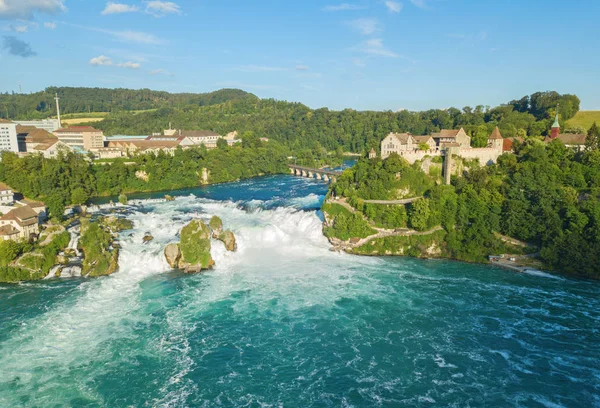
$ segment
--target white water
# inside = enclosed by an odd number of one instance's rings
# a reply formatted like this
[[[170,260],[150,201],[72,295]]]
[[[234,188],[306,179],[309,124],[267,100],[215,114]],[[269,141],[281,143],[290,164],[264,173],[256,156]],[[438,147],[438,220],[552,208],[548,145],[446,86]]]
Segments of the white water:
[[[222,243],[213,240],[212,253],[216,263],[214,270],[207,273],[215,280],[211,291],[195,298],[194,292],[190,292],[190,302],[172,317],[173,332],[177,333],[188,311],[229,297],[232,291],[242,290],[250,285],[265,293],[265,308],[274,291],[303,291],[307,296],[289,296],[301,302],[295,305],[291,302],[287,307],[295,308],[318,302],[333,302],[337,296],[328,296],[327,292],[336,288],[322,279],[341,280],[350,265],[348,256],[331,252],[327,241],[321,232],[321,222],[314,212],[305,212],[287,208],[268,210],[257,209],[249,213],[238,208],[235,203],[209,201],[191,196],[180,198],[174,202],[159,202],[150,213],[135,212],[128,218],[134,221],[134,230],[121,233],[120,271],[109,277],[89,280],[79,286],[80,295],[58,302],[43,316],[24,323],[22,329],[1,346],[5,350],[12,350],[12,353],[0,353],[0,366],[7,377],[19,376],[24,383],[53,383],[54,378],[69,375],[68,370],[91,361],[111,361],[110,351],[103,346],[113,341],[133,336],[132,327],[150,318],[147,314],[140,313],[142,291],[139,284],[147,278],[171,271],[162,253],[166,244],[178,241],[178,232],[197,214],[206,221],[213,215],[221,216],[225,228],[231,229],[236,235],[238,250],[234,253],[226,251]],[[154,236],[154,240],[146,244],[142,241],[146,231]],[[0,406],[4,406],[11,399],[5,394],[0,396]],[[376,260],[364,259],[362,264],[376,264]],[[329,269],[333,270],[330,277],[323,273]],[[96,399],[91,393],[88,398]]]

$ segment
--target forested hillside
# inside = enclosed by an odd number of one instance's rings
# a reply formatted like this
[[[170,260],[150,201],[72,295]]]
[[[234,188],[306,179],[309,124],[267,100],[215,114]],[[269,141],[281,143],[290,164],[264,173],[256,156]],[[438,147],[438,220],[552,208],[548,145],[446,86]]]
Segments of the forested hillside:
[[[542,136],[548,133],[556,112],[556,106],[560,102],[559,117],[564,124],[579,111],[580,102],[577,96],[552,92],[538,92],[493,108],[482,106],[428,110],[420,112],[402,111],[356,111],[351,109],[333,111],[326,108],[311,109],[303,104],[259,98],[240,90],[226,89],[206,94],[176,94],[147,90],[84,88],[51,88],[35,94],[25,95],[0,95],[0,117],[17,118],[37,118],[55,115],[53,97],[56,91],[61,98],[61,113],[110,112],[103,121],[92,123],[96,127],[102,129],[106,135],[121,134],[150,134],[161,131],[171,124],[176,128],[189,129],[211,129],[223,134],[236,130],[240,133],[251,131],[260,137],[267,137],[280,142],[294,151],[309,149],[343,150],[360,153],[373,147],[378,150],[380,141],[390,132],[409,132],[420,135],[447,129],[463,127],[472,137],[474,148],[487,146],[487,138],[495,126],[499,127],[504,137],[525,136]]]
[[[235,130],[239,132],[252,131],[260,136],[277,140],[294,150],[323,147],[330,151],[340,147],[346,151],[362,152],[373,147],[378,150],[380,141],[390,132],[410,132],[416,135],[427,134],[445,128],[464,127],[473,137],[474,147],[487,146],[487,139],[494,127],[498,125],[504,137],[519,136],[543,136],[549,131],[559,102],[561,120],[568,120],[579,111],[579,99],[573,95],[561,95],[553,91],[534,94],[498,107],[489,109],[481,106],[419,112],[365,111],[346,110],[332,111],[325,108],[313,110],[302,104],[254,98],[244,98],[233,100],[217,105],[200,107],[196,106],[166,108],[138,114],[123,112],[109,115],[104,121],[94,124],[108,134],[148,134],[165,129],[170,122],[176,128],[195,129],[212,129],[223,134]]]
[[[590,129],[589,143],[585,152],[576,152],[567,148],[558,140],[546,144],[534,139],[528,139],[524,144],[516,146],[516,154],[504,154],[496,165],[479,168],[475,165],[461,177],[454,178],[451,186],[436,184],[439,173],[427,174],[421,171],[420,162],[412,166],[395,154],[384,161],[363,159],[344,173],[331,188],[336,197],[344,197],[367,219],[382,227],[391,229],[409,227],[423,232],[439,226],[444,228],[436,238],[441,245],[443,256],[469,261],[484,262],[487,256],[501,253],[503,244],[498,237],[498,233],[530,243],[536,247],[541,260],[550,268],[578,275],[600,278],[600,130],[595,126]],[[335,216],[332,228],[327,231],[330,235],[344,239],[362,236],[363,225],[345,217]],[[405,207],[364,204],[365,199],[394,199],[400,191],[409,196],[425,197]],[[399,240],[391,238],[358,249],[366,253],[375,250],[385,253],[396,253]],[[418,250],[414,255],[423,255]]]
[[[32,119],[45,118],[56,115],[56,110],[54,98],[58,92],[62,114],[78,113],[130,111],[156,109],[163,107],[169,107],[204,106],[218,104],[231,100],[243,98],[257,98],[246,92],[235,89],[224,89],[209,93],[196,94],[192,93],[184,93],[176,94],[146,89],[137,90],[123,89],[56,87],[50,87],[40,92],[29,94],[0,94],[0,118],[17,119]]]

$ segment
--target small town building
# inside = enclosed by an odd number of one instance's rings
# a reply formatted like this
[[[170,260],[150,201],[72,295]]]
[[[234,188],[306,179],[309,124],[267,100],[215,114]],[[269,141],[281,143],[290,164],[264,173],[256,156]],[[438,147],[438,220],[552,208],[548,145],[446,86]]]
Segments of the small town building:
[[[8,151],[17,153],[19,151],[17,133],[16,128],[16,124],[8,120],[4,119],[0,119],[0,152],[4,151]]]
[[[8,205],[14,202],[14,193],[12,189],[12,188],[5,184],[0,182],[0,205]]]
[[[377,157],[377,154],[374,148],[372,148],[369,153],[368,155],[369,159],[373,159]]]
[[[458,144],[462,148],[467,148],[471,147],[471,138],[467,134],[463,128],[457,130],[453,130],[443,129],[440,132],[431,134],[431,136],[435,141],[438,148],[444,147],[444,145],[449,144]]]
[[[521,144],[526,140],[522,137],[509,137],[503,139],[503,152],[513,152],[513,148],[516,141],[517,142]]]
[[[418,145],[416,141],[413,136],[409,133],[390,133],[381,143],[381,154],[383,159],[386,159],[390,154],[395,153],[400,154],[403,152],[413,151],[417,149]]]
[[[587,137],[587,135],[583,134],[569,134],[571,133],[561,134],[560,131],[560,127],[558,111],[558,106],[557,111],[554,122],[551,129],[551,134],[544,139],[545,143],[548,143],[556,139],[562,141],[565,146],[582,152],[585,148]]]
[[[29,240],[33,237],[39,235],[39,216],[30,206],[22,206],[14,209],[0,217],[0,240],[12,240],[16,241],[23,240]]]
[[[432,136],[426,135],[428,136],[413,136],[413,137],[419,148],[423,145],[427,145],[427,150],[435,150],[437,147],[436,143]]]
[[[104,148],[104,136],[102,131],[89,126],[73,126],[66,128],[62,128],[55,131],[54,135],[62,142],[77,150],[89,151],[90,149]]]
[[[51,133],[59,129],[60,127],[60,123],[58,119],[44,119],[40,120],[16,120],[14,121],[17,125],[29,127],[33,127],[44,130]]]

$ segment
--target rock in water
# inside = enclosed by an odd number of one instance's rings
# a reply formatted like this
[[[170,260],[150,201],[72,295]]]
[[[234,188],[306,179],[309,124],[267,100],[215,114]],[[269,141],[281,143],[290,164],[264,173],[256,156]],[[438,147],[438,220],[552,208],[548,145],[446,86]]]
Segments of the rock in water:
[[[211,229],[213,234],[213,238],[218,239],[221,234],[222,234],[223,230],[223,224],[222,220],[218,217],[217,216],[213,216],[209,222],[209,225]]]
[[[181,257],[181,252],[178,244],[174,243],[173,243],[166,246],[164,252],[165,257],[169,265],[173,268],[177,268]]]
[[[236,240],[234,235],[232,231],[228,230],[226,230],[219,235],[218,239],[224,243],[227,250],[230,251],[236,251],[237,247]]]
[[[204,269],[208,269],[215,265],[211,255],[211,229],[205,223],[200,220],[193,220],[181,230],[180,237],[181,241],[179,247],[181,253],[181,257],[178,263],[179,268],[188,273],[198,272]]]
[[[143,238],[143,243],[145,244],[153,240],[155,238],[152,235],[148,234],[146,234]]]
[[[169,195],[165,195],[164,197],[167,202],[171,202],[175,200],[175,198],[174,197]]]

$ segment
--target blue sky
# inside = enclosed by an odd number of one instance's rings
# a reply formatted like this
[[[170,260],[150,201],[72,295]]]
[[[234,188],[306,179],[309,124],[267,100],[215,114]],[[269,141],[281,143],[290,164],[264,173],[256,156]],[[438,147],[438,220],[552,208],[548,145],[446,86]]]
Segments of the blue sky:
[[[595,0],[496,0],[331,0],[177,0],[171,1],[116,0],[112,2],[94,0],[0,0],[0,91],[17,91],[20,83],[24,92],[33,92],[52,85],[145,88],[178,92],[206,92],[226,87],[243,89],[259,96],[302,102],[314,108],[322,107],[384,110],[441,108],[499,104],[541,90],[575,93],[582,99],[582,109],[600,109],[600,36],[596,20],[600,14],[600,2]]]

